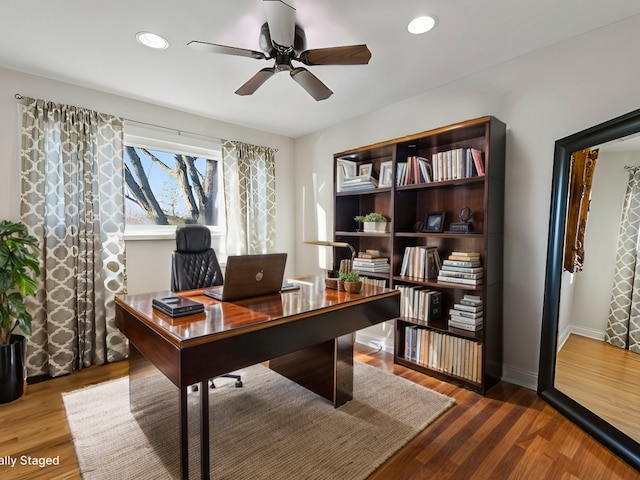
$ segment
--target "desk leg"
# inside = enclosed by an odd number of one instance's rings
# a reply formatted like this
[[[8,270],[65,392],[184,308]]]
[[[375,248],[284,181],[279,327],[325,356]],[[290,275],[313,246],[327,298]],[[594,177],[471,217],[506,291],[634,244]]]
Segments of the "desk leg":
[[[354,334],[349,334],[329,341],[325,342],[270,360],[269,365],[273,370],[332,402],[337,408],[353,398],[353,352]]]
[[[199,448],[200,458],[200,470],[202,480],[209,480],[209,431],[208,392],[207,382],[201,382],[199,393],[189,391],[188,387],[178,388],[160,371],[130,342],[129,374],[130,410],[163,464],[171,478],[189,479],[189,450]],[[200,428],[194,432],[194,438],[189,442],[189,416],[200,419]],[[180,451],[180,461],[179,466],[172,460],[176,451]],[[200,402],[188,402],[191,396],[199,398]],[[200,403],[198,409],[193,403]]]

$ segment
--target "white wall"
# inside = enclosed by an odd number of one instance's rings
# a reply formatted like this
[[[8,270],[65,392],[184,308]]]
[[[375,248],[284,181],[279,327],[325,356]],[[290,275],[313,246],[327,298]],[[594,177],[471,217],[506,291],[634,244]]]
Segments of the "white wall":
[[[297,163],[297,244],[304,239],[330,238],[332,221],[332,154],[338,152],[486,115],[493,115],[506,122],[508,129],[505,204],[504,379],[532,388],[536,387],[538,364],[554,143],[558,139],[633,110],[640,108],[640,63],[634,61],[640,41],[640,17],[634,17],[592,33],[478,73],[462,80],[296,140],[295,153]],[[316,247],[300,246],[297,251],[298,271],[313,270],[319,262]]]
[[[182,112],[97,91],[0,68],[0,168],[3,173],[0,177],[0,218],[19,219],[20,185],[19,139],[19,122],[14,94],[19,93],[23,95],[86,108],[119,116],[130,120],[173,128],[186,132],[252,143],[278,149],[276,156],[276,207],[278,220],[276,246],[279,251],[288,252],[287,275],[295,274],[295,254],[294,225],[288,220],[294,216],[294,192],[288,187],[295,182],[294,143],[292,139]],[[175,241],[127,241],[127,268],[129,292],[134,293],[168,288],[170,281],[170,255],[174,248]]]

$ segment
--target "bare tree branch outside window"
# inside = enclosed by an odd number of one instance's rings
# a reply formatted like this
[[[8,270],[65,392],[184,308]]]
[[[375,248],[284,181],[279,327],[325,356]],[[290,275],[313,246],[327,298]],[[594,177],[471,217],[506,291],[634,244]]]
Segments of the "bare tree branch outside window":
[[[127,224],[154,225],[177,225],[189,223],[196,223],[213,226],[218,225],[219,218],[218,203],[218,161],[179,153],[166,152],[139,147],[125,146],[125,170],[126,192],[125,201]]]

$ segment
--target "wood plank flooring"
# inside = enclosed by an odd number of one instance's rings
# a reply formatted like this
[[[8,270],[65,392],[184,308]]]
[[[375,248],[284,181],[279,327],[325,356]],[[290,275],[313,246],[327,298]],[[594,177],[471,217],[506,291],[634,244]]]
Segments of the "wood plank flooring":
[[[574,334],[571,334],[558,354],[556,366],[556,388],[569,396],[640,443],[640,370],[640,354],[616,347],[605,342]]]
[[[444,382],[393,364],[392,356],[357,344],[357,360],[373,365],[455,398],[457,404],[417,436],[373,474],[369,480],[456,479],[638,479],[640,474],[592,439],[537,397],[535,392],[503,382],[494,387],[486,398]],[[69,376],[27,386],[26,395],[17,401],[0,406],[0,458],[10,456],[19,459],[23,455],[40,458],[60,457],[60,465],[41,468],[36,465],[18,465],[13,469],[0,464],[0,479],[80,479],[78,467],[61,399],[61,393],[126,375],[126,361],[114,364],[82,370]]]

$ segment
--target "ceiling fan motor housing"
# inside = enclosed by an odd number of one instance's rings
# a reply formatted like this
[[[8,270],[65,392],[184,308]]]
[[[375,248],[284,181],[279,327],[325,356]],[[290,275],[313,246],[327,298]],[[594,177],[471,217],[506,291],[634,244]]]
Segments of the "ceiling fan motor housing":
[[[276,57],[273,50],[287,54],[291,57],[295,57],[306,50],[306,36],[303,29],[299,25],[295,25],[294,45],[286,45],[288,46],[279,45],[272,41],[268,24],[266,22],[262,25],[259,37],[259,46],[261,50],[271,57]]]

